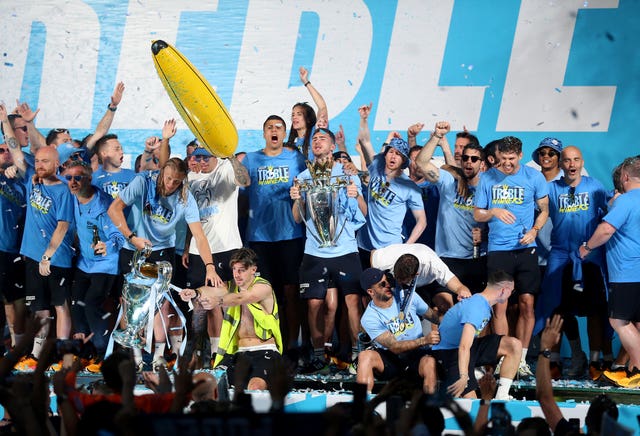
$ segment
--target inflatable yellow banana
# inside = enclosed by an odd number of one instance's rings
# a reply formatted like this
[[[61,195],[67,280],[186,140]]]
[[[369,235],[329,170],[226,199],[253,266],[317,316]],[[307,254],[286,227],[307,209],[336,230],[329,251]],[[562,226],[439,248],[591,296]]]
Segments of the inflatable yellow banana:
[[[161,81],[173,103],[185,122],[201,144],[205,147],[214,155],[220,157],[228,157],[234,154],[238,141],[238,134],[235,126],[228,112],[220,98],[201,74],[178,50],[160,39],[152,42],[151,49],[155,66]]]

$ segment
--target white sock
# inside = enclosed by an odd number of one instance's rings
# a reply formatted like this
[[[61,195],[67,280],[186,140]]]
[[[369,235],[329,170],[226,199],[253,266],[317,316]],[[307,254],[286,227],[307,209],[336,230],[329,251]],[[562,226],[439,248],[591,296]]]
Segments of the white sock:
[[[501,400],[505,400],[509,398],[509,391],[512,384],[514,380],[504,377],[500,377],[498,385],[497,393],[496,394],[495,399]]]
[[[142,351],[142,349],[138,348],[133,348],[134,361],[136,365],[138,365],[143,362]]]
[[[171,346],[171,351],[177,355],[181,354],[180,353],[180,349],[183,342],[183,336],[181,335],[170,335],[169,338]]]
[[[160,358],[164,358],[165,345],[166,345],[164,341],[159,341],[154,344],[154,352],[153,359],[154,361]]]
[[[217,352],[220,339],[219,337],[209,337],[210,341],[211,354],[212,358]]]
[[[528,348],[523,348],[522,350],[521,361],[526,361],[527,351],[528,353]]]
[[[46,341],[46,337],[35,337],[34,339],[34,343],[32,351],[33,356],[37,359],[38,359],[45,341]]]

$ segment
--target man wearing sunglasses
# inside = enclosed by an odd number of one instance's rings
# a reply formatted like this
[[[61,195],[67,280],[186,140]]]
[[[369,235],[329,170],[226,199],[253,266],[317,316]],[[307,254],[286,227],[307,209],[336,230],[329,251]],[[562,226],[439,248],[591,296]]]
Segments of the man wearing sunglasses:
[[[109,206],[113,200],[108,194],[92,185],[92,171],[90,166],[82,161],[74,161],[67,166],[63,175],[69,190],[74,196],[74,213],[76,232],[80,248],[71,291],[72,306],[71,311],[75,333],[85,339],[94,333],[91,340],[97,351],[96,360],[87,368],[92,372],[98,372],[107,347],[109,335],[109,324],[107,320],[107,314],[103,308],[106,296],[110,294],[118,279],[118,267],[119,251],[125,242],[124,236],[113,224],[107,213]],[[98,236],[98,241],[94,244],[94,235]]]
[[[509,136],[499,140],[496,149],[496,155],[500,163],[499,167],[494,167],[483,173],[476,191],[474,206],[474,218],[479,222],[487,222],[489,227],[487,266],[489,272],[503,270],[515,277],[515,291],[519,312],[515,328],[515,336],[522,342],[523,350],[518,374],[522,377],[534,377],[526,361],[526,357],[535,322],[534,305],[534,296],[539,292],[540,278],[535,237],[548,218],[548,185],[541,173],[530,167],[521,164],[522,155],[522,142],[517,138]],[[509,331],[506,313],[508,302],[496,304],[493,326],[496,333],[506,335]],[[539,212],[536,217],[536,207]]]
[[[69,339],[71,331],[71,317],[68,303],[73,253],[73,234],[69,230],[73,225],[73,199],[67,187],[56,175],[59,164],[58,151],[53,147],[42,147],[36,151],[34,167],[28,167],[25,161],[24,154],[16,141],[9,141],[9,148],[16,165],[25,176],[28,198],[24,233],[20,252],[26,259],[25,291],[27,304],[40,320],[47,320],[51,316],[50,307],[54,305],[56,313],[56,332],[59,340]],[[43,345],[49,333],[49,323],[46,322],[36,336],[31,355],[16,365],[17,369],[34,369]],[[0,117],[8,133],[9,126],[4,106],[0,106]]]
[[[378,268],[368,268],[362,274],[360,280],[361,286],[371,298],[361,320],[362,327],[372,340],[373,346],[361,352],[358,356],[356,381],[367,386],[367,392],[371,392],[376,378],[383,380],[390,380],[396,377],[403,377],[422,381],[424,393],[435,393],[437,380],[435,359],[431,356],[430,346],[438,343],[440,339],[437,329],[424,336],[420,319],[427,319],[432,322],[439,323],[439,314],[429,307],[420,296],[414,293],[407,299],[407,292],[402,292],[391,283],[391,278]]]
[[[416,157],[416,165],[424,176],[426,181],[436,187],[440,196],[440,201],[436,223],[435,250],[438,255],[457,277],[470,288],[473,293],[482,292],[486,283],[486,241],[482,242],[482,236],[486,229],[486,224],[476,222],[473,215],[473,205],[476,189],[479,182],[484,158],[484,151],[481,146],[470,143],[462,149],[460,158],[463,179],[457,178],[450,172],[437,167],[432,160],[435,149],[440,144],[438,137],[443,136],[450,130],[450,124],[445,121],[440,121],[435,124],[434,133]]]
[[[195,140],[195,147],[190,156],[200,171],[188,171],[189,188],[197,203],[203,230],[208,241],[216,271],[222,281],[230,281],[233,277],[230,264],[231,256],[243,245],[238,226],[238,193],[240,187],[246,187],[249,183],[249,176],[246,169],[235,156],[225,159],[218,159]],[[189,287],[196,288],[205,284],[206,267],[202,260],[196,240],[191,238],[191,234],[187,233],[186,251],[182,254],[182,264],[187,270],[186,276]],[[211,356],[215,356],[222,326],[222,310],[215,309],[207,312],[209,337],[211,342]]]

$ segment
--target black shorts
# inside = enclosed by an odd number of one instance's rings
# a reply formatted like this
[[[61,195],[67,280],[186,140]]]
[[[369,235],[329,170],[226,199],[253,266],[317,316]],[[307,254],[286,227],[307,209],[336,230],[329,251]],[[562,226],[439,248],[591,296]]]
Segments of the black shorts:
[[[441,258],[451,271],[464,285],[468,287],[473,294],[482,292],[486,286],[487,280],[487,256],[482,256],[476,259]]]
[[[298,285],[298,273],[304,250],[304,238],[297,238],[295,239],[272,242],[249,242],[250,246],[256,253],[258,257],[258,271],[261,277],[269,281],[272,285],[275,291],[279,302],[281,290],[284,285]]]
[[[609,283],[610,292],[609,296],[608,313],[609,318],[623,320],[633,322],[640,322],[640,282],[631,282],[627,283]]]
[[[248,375],[241,388],[245,390],[249,382],[253,377],[261,378],[270,384],[270,379],[273,372],[274,364],[282,359],[282,356],[276,351],[268,349],[262,350],[240,352],[225,355],[217,367],[223,366],[226,367],[228,379],[230,383],[235,383],[235,377],[234,370],[239,356],[242,355],[247,358],[250,364]],[[236,390],[241,387],[235,386]]]
[[[432,355],[432,350],[422,347],[399,355],[387,350],[377,348],[371,349],[380,355],[384,366],[383,372],[375,375],[381,380],[390,380],[396,377],[402,376],[416,378],[420,378],[419,373],[419,366],[421,358],[427,355]]]
[[[333,258],[323,258],[305,254],[300,269],[300,297],[303,299],[325,299],[328,288],[336,288],[340,291],[342,295],[355,294],[360,294],[360,286],[359,281],[362,271],[359,258],[358,253],[350,253],[345,255]]]
[[[5,303],[11,303],[25,297],[24,278],[25,280],[25,263],[23,257],[19,254],[0,251],[0,302]]]
[[[474,369],[479,366],[488,365],[494,366],[498,360],[498,352],[500,343],[502,336],[494,334],[490,334],[482,337],[475,338],[470,351],[469,365],[465,372],[469,375],[469,380],[466,388],[462,395],[466,394],[477,389],[478,383],[474,374]],[[446,386],[450,386],[460,378],[460,371],[458,367],[458,349],[438,350],[434,350],[433,354],[439,364],[444,371],[445,375],[444,380]]]
[[[513,295],[532,294],[536,295],[539,291],[541,278],[538,263],[537,249],[534,247],[508,251],[497,251],[489,252],[487,256],[487,272],[489,273],[501,270],[511,274],[514,278],[514,290]]]
[[[155,264],[155,262],[164,261],[170,262],[172,266],[175,270],[176,255],[175,257],[175,248],[171,247],[169,248],[154,250],[146,261],[146,262]],[[134,251],[122,248],[119,253],[119,261],[118,261],[120,273],[125,275],[131,271]]]
[[[187,279],[188,287],[195,288],[205,284],[206,270],[204,263],[199,255],[189,254],[189,266],[187,274]],[[231,268],[229,262],[232,256],[237,250],[233,250],[212,254],[212,256],[216,272],[223,281],[229,281],[233,279]]]
[[[183,266],[182,261],[182,256],[176,252],[174,263],[174,268],[172,273],[171,284],[181,288],[189,287],[187,276],[189,270]],[[189,264],[189,269],[191,266]]]
[[[573,279],[573,268],[571,262],[563,269],[562,288],[562,295],[561,304],[559,309],[561,313],[571,314],[577,316],[591,316],[600,314],[606,316],[607,303],[605,285],[601,270],[598,265],[591,263],[582,263],[582,283],[576,283]]]
[[[437,294],[442,293],[447,293],[451,295],[453,299],[454,305],[457,301],[457,294],[451,291],[444,286],[435,281],[427,285],[421,286],[416,288],[416,292],[429,306],[433,306],[433,299]]]
[[[39,263],[32,259],[26,257],[25,262],[25,292],[26,304],[32,312],[43,310],[48,310],[53,306],[62,306],[70,299],[70,289],[72,278],[72,268],[62,268],[54,266],[50,266],[50,275],[45,277],[39,274]]]

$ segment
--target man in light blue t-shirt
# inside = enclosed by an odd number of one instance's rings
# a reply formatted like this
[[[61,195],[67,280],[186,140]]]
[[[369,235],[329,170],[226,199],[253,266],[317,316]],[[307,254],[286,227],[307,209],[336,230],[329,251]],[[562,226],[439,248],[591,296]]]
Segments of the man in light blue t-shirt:
[[[522,142],[516,137],[506,137],[498,141],[496,150],[499,166],[495,166],[482,175],[475,195],[474,218],[479,222],[487,222],[489,227],[487,268],[489,272],[503,270],[515,277],[515,292],[519,313],[515,327],[516,337],[522,341],[523,349],[519,373],[520,377],[534,377],[525,359],[535,323],[534,306],[534,297],[539,291],[540,276],[535,239],[537,234],[548,218],[548,187],[544,175],[532,168],[521,165],[522,154]],[[507,301],[497,304],[495,311],[494,328],[497,334],[507,334],[509,330],[506,315]],[[540,212],[534,219],[536,205]]]
[[[306,219],[307,235],[303,259],[300,268],[300,297],[308,301],[308,313],[309,327],[314,354],[305,372],[316,372],[326,370],[327,363],[324,346],[330,344],[332,339],[338,302],[337,292],[343,294],[348,315],[352,348],[351,361],[357,356],[357,336],[360,330],[360,299],[359,278],[362,271],[359,258],[355,233],[365,222],[363,211],[367,210],[361,191],[361,182],[357,176],[349,176],[345,174],[342,164],[333,161],[333,152],[335,148],[335,136],[330,130],[319,128],[313,133],[311,150],[314,156],[313,163],[307,164],[309,168],[296,177],[296,181],[289,191],[294,202],[292,212],[296,223]],[[310,185],[315,186],[330,184],[335,185],[342,182],[346,184],[336,190],[335,195],[331,192],[324,194],[320,191],[316,193],[320,201],[325,201],[324,195],[331,195],[337,203],[334,208],[337,214],[334,218],[335,246],[321,247],[321,242],[331,236],[324,234],[322,224],[319,230],[314,224],[319,217],[300,213],[309,207],[309,190],[303,187]],[[330,228],[329,217],[325,217],[328,221],[321,223]]]
[[[269,115],[263,124],[264,149],[248,153],[241,163],[247,168],[251,182],[245,189],[249,199],[249,216],[245,239],[258,256],[258,272],[272,284],[280,309],[281,323],[285,350],[295,350],[298,346],[298,337],[300,325],[298,271],[303,251],[303,225],[295,222],[291,212],[292,202],[289,191],[296,175],[300,174],[305,168],[305,160],[301,153],[284,147],[286,123],[279,115]]]
[[[473,371],[476,367],[486,365],[495,366],[499,358],[504,358],[500,367],[500,376],[496,399],[503,400],[509,399],[508,393],[519,365],[522,345],[518,339],[504,335],[490,334],[479,336],[492,317],[492,306],[507,301],[514,288],[513,276],[503,271],[496,271],[489,274],[486,288],[480,293],[459,302],[446,312],[440,324],[440,342],[432,347],[434,356],[445,371],[445,383],[448,387],[448,392],[455,397],[476,398],[475,391],[478,385]]]
[[[625,159],[621,166],[620,181],[625,192],[618,197],[591,237],[579,248],[580,258],[587,258],[592,250],[606,244],[610,288],[609,301],[609,321],[619,336],[621,342],[630,357],[629,367],[631,371],[621,375],[609,370],[604,371],[603,375],[608,379],[623,387],[640,387],[640,332],[637,326],[640,321],[640,207],[640,155]]]
[[[439,137],[445,135],[449,130],[449,123],[445,121],[436,122],[434,133],[416,158],[416,164],[424,175],[426,182],[436,187],[440,195],[440,203],[436,225],[435,252],[457,277],[475,293],[482,291],[486,283],[486,243],[482,243],[482,236],[487,224],[476,222],[473,215],[473,207],[476,188],[479,182],[484,155],[484,150],[479,145],[471,143],[463,147],[460,154],[461,174],[456,173],[455,170],[437,167],[431,160],[436,147],[440,144]]]

